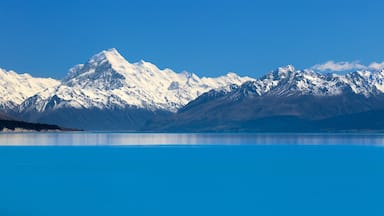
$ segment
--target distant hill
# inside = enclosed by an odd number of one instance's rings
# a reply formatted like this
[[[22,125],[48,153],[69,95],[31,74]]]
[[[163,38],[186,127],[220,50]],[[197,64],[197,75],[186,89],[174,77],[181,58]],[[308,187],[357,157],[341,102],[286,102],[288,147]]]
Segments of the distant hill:
[[[0,131],[51,131],[66,131],[71,130],[73,129],[68,129],[62,128],[56,125],[45,124],[33,123],[21,121],[16,120],[8,115],[1,112],[0,113]]]
[[[44,131],[57,130],[59,131],[64,130],[58,126],[54,125],[43,124],[33,123],[24,122],[20,121],[4,120],[0,120],[0,130],[3,131],[23,131],[27,130],[34,131]]]

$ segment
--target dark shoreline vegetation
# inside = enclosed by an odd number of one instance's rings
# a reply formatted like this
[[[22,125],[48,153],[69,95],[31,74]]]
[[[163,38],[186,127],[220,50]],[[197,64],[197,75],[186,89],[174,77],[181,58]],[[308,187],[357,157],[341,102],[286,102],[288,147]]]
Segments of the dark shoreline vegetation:
[[[81,131],[77,129],[75,129],[63,128],[56,125],[47,124],[35,123],[26,122],[22,121],[8,120],[0,120],[0,130],[2,131],[6,130],[7,131],[13,131],[18,132],[20,129],[21,133],[23,131],[36,131],[40,132],[51,131],[63,131],[61,132],[68,131]]]

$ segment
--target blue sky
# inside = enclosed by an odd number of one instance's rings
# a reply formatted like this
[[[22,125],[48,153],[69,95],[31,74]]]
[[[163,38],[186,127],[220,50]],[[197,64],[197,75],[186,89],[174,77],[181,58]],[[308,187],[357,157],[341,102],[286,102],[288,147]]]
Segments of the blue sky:
[[[211,1],[207,0],[179,1],[175,0],[155,1],[144,0],[122,1],[74,0],[60,1],[36,0],[32,1],[22,0],[1,0],[0,5],[0,29],[0,67],[21,72],[28,72],[35,76],[49,76],[57,78],[63,77],[71,66],[84,62],[92,55],[104,49],[116,47],[130,63],[143,59],[151,62],[162,68],[169,67],[179,72],[185,70],[206,76],[216,76],[232,71],[245,75],[257,77],[279,66],[292,64],[299,68],[306,68],[329,61],[368,65],[372,62],[382,62],[384,58],[384,45],[383,41],[384,29],[384,3],[377,1],[350,1],[324,0],[320,1],[278,0],[256,1],[239,0],[233,1]]]

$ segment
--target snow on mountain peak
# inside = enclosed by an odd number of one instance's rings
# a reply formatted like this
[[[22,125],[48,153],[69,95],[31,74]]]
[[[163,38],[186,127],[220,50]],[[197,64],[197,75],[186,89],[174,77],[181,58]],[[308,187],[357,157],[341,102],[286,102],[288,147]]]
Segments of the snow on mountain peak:
[[[112,48],[110,49],[101,51],[101,52],[95,55],[90,58],[89,63],[96,62],[101,63],[99,62],[108,61],[112,63],[112,64],[121,61],[126,61],[117,50],[118,49]]]
[[[30,75],[25,73],[26,74],[18,74],[13,71],[7,71],[0,68],[0,108],[6,109],[13,109],[20,104],[29,97],[35,94],[43,91],[49,88],[59,85],[60,82],[54,79],[48,78],[34,78]]]
[[[322,74],[309,69],[303,70],[295,70],[291,64],[285,67],[280,67],[257,80],[244,83],[239,90],[243,95],[244,91],[248,95],[257,95],[284,96],[301,95],[324,96],[330,96],[339,95],[344,93],[348,94],[352,93],[362,95],[366,97],[370,97],[380,94],[384,94],[384,70],[378,71],[374,71],[362,70],[345,74]]]
[[[278,71],[282,73],[293,72],[295,71],[295,67],[292,65],[288,65],[284,67],[278,67]]]
[[[107,67],[111,67],[115,69],[119,69],[120,67],[124,67],[128,63],[126,59],[120,55],[120,53],[114,48],[110,48],[112,49],[104,50],[94,55],[85,63],[76,65],[70,69],[67,75],[63,80],[63,82],[66,82],[78,76],[85,76],[99,72],[101,72],[101,73],[105,72]],[[94,70],[97,68],[102,68],[102,70]]]
[[[284,67],[279,67],[275,72],[279,78],[286,78],[293,72],[295,72],[295,68],[291,65],[288,65]]]
[[[71,78],[74,76],[80,75],[84,73],[88,74],[93,73],[102,73],[106,72],[108,68],[112,69],[116,71],[125,71],[128,66],[129,68],[130,64],[115,48],[110,48],[112,49],[104,50],[93,56],[84,64],[83,65],[81,64],[76,66],[70,70],[69,74],[73,75],[68,77]],[[95,70],[98,69],[100,70]]]
[[[126,61],[119,53],[116,49],[112,48],[113,49],[105,50],[93,56],[84,64],[80,64],[75,66],[69,70],[67,77],[63,80],[63,84],[72,87],[77,87],[83,89],[99,89],[110,90],[119,88],[123,86],[123,81],[125,78],[122,73],[128,70],[132,65]]]

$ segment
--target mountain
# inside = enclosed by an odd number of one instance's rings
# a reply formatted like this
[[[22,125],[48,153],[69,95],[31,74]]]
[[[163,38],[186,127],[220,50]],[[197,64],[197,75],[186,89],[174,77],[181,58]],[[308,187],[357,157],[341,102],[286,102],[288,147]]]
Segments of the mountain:
[[[219,89],[212,90],[202,95],[189,103],[175,114],[165,118],[155,118],[145,127],[150,130],[163,131],[258,131],[266,132],[311,131],[333,131],[362,129],[362,125],[356,119],[363,119],[362,116],[366,116],[365,123],[371,121],[371,127],[366,124],[363,128],[367,130],[384,130],[383,125],[375,123],[379,120],[372,113],[382,116],[384,108],[384,71],[358,71],[343,75],[331,74],[322,74],[309,70],[296,70],[290,65],[271,72],[257,80],[246,82],[240,86],[234,85]]]
[[[247,77],[240,77],[232,72],[224,76],[213,78],[200,77],[190,72],[177,73],[169,69],[161,70],[153,64],[143,61],[135,63],[130,63],[120,55],[116,49],[110,49],[101,52],[90,58],[86,63],[77,65],[71,69],[66,77],[62,80],[60,84],[38,93],[30,97],[20,104],[18,108],[19,116],[30,121],[34,121],[59,124],[68,127],[72,127],[98,130],[102,129],[123,130],[136,130],[141,127],[150,119],[156,116],[166,116],[176,111],[200,95],[212,89],[223,87],[232,84],[239,84],[254,79]]]
[[[34,78],[28,74],[18,74],[13,71],[7,71],[3,69],[0,69],[0,110],[6,111],[8,112],[17,109],[18,106],[28,98],[46,89],[58,86],[60,82],[56,80],[49,78]]]

